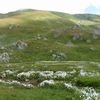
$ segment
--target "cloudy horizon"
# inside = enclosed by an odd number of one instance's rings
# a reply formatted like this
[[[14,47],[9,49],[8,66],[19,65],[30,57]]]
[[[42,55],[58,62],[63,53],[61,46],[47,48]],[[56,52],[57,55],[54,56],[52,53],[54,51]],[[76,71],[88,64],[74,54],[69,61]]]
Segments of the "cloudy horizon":
[[[56,11],[68,13],[72,14],[83,13],[98,14],[100,14],[100,1],[98,0],[76,0],[78,1],[74,0],[69,0],[71,1],[67,0],[2,0],[4,1],[0,0],[0,13],[6,13],[18,10],[25,9],[32,9],[43,10]]]

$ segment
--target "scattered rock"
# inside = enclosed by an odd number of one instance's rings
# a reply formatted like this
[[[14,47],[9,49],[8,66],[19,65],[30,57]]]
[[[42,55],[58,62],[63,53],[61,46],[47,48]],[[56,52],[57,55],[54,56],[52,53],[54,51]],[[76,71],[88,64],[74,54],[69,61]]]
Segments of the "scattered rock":
[[[54,73],[54,78],[65,78],[67,74],[65,71],[58,71]]]
[[[9,62],[10,58],[8,53],[6,51],[4,54],[3,52],[0,56],[0,62],[4,62],[5,63]]]
[[[70,41],[69,41],[66,46],[69,48],[70,48],[74,47],[74,44]]]
[[[57,61],[63,60],[67,57],[66,56],[64,53],[54,53],[56,54],[52,54],[53,60],[59,60]]]
[[[17,49],[21,50],[27,47],[28,46],[27,43],[24,42],[19,40],[16,44]]]
[[[25,77],[25,78],[29,78],[36,72],[34,71],[30,71],[26,72],[22,72],[18,74],[17,75],[18,78]]]
[[[53,77],[53,71],[43,71],[39,73],[39,75],[40,77],[51,78]]]
[[[54,80],[45,80],[38,85],[40,86],[50,86],[55,84]]]

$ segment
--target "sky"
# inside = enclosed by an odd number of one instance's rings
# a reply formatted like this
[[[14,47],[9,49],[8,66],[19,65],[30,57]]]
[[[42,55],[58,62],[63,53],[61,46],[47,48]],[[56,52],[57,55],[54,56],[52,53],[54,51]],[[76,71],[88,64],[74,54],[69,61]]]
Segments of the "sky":
[[[0,0],[0,13],[5,13],[17,10],[26,9],[30,9],[45,10],[56,11],[68,13],[72,14],[83,13],[89,13],[96,14],[100,14],[100,0]]]

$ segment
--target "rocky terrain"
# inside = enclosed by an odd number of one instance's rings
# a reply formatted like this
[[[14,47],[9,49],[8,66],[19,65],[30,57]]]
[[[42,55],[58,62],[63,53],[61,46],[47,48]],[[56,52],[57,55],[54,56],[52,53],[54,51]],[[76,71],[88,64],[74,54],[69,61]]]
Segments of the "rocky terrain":
[[[84,14],[77,14],[73,15],[64,13],[56,12],[45,11],[33,10],[20,10],[22,11],[17,11],[4,14],[0,14],[0,100],[57,100],[100,100],[100,15]]]

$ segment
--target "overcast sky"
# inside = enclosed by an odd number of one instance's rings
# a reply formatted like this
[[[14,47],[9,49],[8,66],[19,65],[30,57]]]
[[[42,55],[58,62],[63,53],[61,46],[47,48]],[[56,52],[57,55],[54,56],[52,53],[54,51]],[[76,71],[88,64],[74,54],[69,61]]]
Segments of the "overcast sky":
[[[72,14],[79,13],[87,13],[100,14],[100,0],[0,0],[0,13],[6,13],[12,11],[23,9],[31,9],[29,8],[33,9],[46,10],[57,11],[64,12]]]

